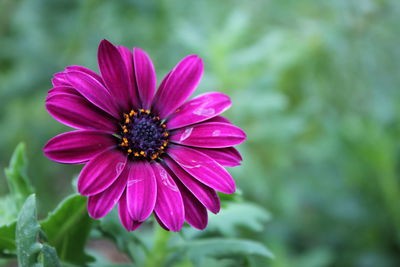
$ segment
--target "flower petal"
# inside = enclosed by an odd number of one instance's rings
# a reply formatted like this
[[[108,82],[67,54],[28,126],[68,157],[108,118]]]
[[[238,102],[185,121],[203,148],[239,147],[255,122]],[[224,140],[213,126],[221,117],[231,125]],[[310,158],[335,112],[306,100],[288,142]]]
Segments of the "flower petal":
[[[56,86],[52,88],[48,91],[48,97],[53,96],[51,95],[62,94],[70,94],[79,96],[83,97],[82,96],[77,90],[70,86]]]
[[[232,122],[225,117],[221,116],[216,116],[212,118],[205,121],[206,122],[219,122],[223,123],[232,124]]]
[[[123,170],[127,161],[127,157],[122,152],[115,149],[111,149],[103,152],[99,154],[87,163],[82,170],[78,179],[78,185],[77,183],[78,190],[81,195],[88,196],[98,194],[106,189],[116,180]]]
[[[131,219],[133,218],[131,218],[128,210],[126,196],[126,192],[124,192],[121,197],[119,201],[118,208],[119,217],[122,224],[127,231],[133,231],[140,227],[142,223],[143,222],[138,222]]]
[[[207,226],[208,222],[208,216],[206,208],[202,205],[196,197],[191,193],[178,181],[177,180],[177,184],[182,196],[183,201],[185,210],[185,220],[192,226],[200,230],[204,229]]]
[[[116,145],[115,141],[110,134],[94,130],[78,130],[80,131],[67,132],[54,137],[48,141],[44,148],[45,155],[52,160],[63,163],[74,163],[72,164],[81,163],[90,160],[96,155]]]
[[[182,184],[209,210],[214,213],[218,213],[220,209],[220,200],[217,193],[211,188],[207,186],[200,182],[184,170],[173,160],[166,156],[165,162],[170,169],[177,177]]]
[[[201,122],[216,116],[228,109],[232,104],[230,99],[227,95],[220,93],[216,92],[212,92],[203,94],[185,103],[174,112],[168,122],[168,129],[174,129],[193,124]]]
[[[119,112],[127,112],[131,109],[130,102],[130,98],[131,86],[129,83],[129,79],[128,74],[126,70],[125,64],[117,48],[107,40],[102,40],[99,46],[98,53],[98,60],[99,68],[103,78],[105,84],[113,97],[118,103],[120,108]]]
[[[230,167],[239,166],[241,161],[242,161],[242,158],[239,152],[233,147],[228,147],[226,148],[213,149],[199,148],[195,148],[199,151],[207,155],[223,166],[226,167]]]
[[[178,231],[182,228],[184,221],[185,216],[184,211],[183,201],[180,193],[178,188],[173,179],[168,173],[160,164],[157,163],[152,165],[153,170],[156,177],[157,185],[157,199],[154,211],[165,226],[172,231]]]
[[[98,81],[89,75],[79,71],[71,71],[67,72],[66,76],[68,80],[74,88],[88,100],[96,106],[118,119],[120,118],[120,113],[114,102],[112,97],[106,88]]]
[[[94,129],[115,132],[118,122],[112,117],[89,102],[84,97],[65,93],[58,94],[49,96],[46,100],[46,108],[53,117],[62,123],[68,126],[79,129]]]
[[[107,215],[118,202],[120,198],[126,187],[129,170],[130,169],[126,168],[125,169],[113,184],[104,191],[98,194],[91,196],[89,196],[88,201],[88,212],[91,217],[95,219],[101,218]]]
[[[118,49],[125,64],[129,80],[130,88],[130,103],[134,108],[138,108],[140,105],[140,100],[138,91],[136,83],[135,70],[133,59],[133,55],[131,50],[123,46],[117,46]]]
[[[150,216],[153,211],[155,205],[157,194],[157,185],[152,167],[151,167],[149,162],[145,161],[137,161],[129,164],[130,171],[127,186],[127,193],[128,209],[131,215],[131,218],[136,221],[144,221]]]
[[[168,78],[163,85],[159,89],[156,94],[153,101],[153,108],[158,115],[162,118],[165,118],[179,107],[193,92],[196,88],[203,74],[203,64],[201,59],[195,55],[191,55],[186,57],[180,62],[177,65],[171,72]]]
[[[76,71],[82,72],[86,74],[87,74],[98,81],[100,83],[103,85],[104,85],[104,83],[102,77],[95,72],[85,67],[77,65],[70,65],[72,66],[67,66],[65,70],[67,71],[65,72]]]
[[[141,101],[142,108],[146,109],[150,108],[152,100],[153,100],[154,94],[156,87],[156,75],[154,67],[152,62],[149,56],[142,49],[138,48],[134,48],[134,64],[135,68],[136,80]]]
[[[65,72],[54,73],[52,80],[51,79],[53,86],[70,86],[70,84],[68,80],[67,80],[65,76]]]
[[[208,123],[202,123],[191,126],[184,128],[179,129],[173,132],[171,136],[171,142],[189,146],[209,148],[220,148],[232,146],[237,145],[241,143],[246,140],[246,135],[243,130],[235,126],[230,124],[214,122]]]
[[[169,231],[170,231],[164,224],[160,219],[155,212],[153,213],[155,218],[158,223],[164,230]]]
[[[168,148],[168,153],[174,161],[176,161],[181,167],[195,178],[204,184],[216,190],[227,194],[231,194],[235,192],[236,188],[234,180],[231,176],[223,167],[208,156],[196,150],[187,147],[177,146],[172,146]]]

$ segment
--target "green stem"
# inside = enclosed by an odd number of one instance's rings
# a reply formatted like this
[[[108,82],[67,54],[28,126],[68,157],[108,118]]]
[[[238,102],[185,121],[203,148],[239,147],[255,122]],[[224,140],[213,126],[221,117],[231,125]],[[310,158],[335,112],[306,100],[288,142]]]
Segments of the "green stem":
[[[153,249],[148,252],[145,265],[147,267],[159,267],[164,265],[168,252],[167,246],[171,235],[171,232],[165,230],[161,227],[156,224],[155,227],[156,227],[154,235],[154,244]]]

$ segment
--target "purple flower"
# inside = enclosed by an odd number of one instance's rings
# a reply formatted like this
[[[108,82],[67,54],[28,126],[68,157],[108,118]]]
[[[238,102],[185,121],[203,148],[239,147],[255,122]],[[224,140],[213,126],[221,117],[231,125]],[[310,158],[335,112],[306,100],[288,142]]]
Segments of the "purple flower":
[[[96,219],[103,217],[118,203],[119,216],[124,227],[129,231],[137,229],[153,212],[159,224],[167,230],[179,231],[185,221],[197,229],[204,229],[207,224],[207,209],[214,213],[218,213],[220,209],[220,201],[216,191],[230,194],[235,192],[235,182],[223,166],[238,166],[242,159],[239,153],[233,146],[243,142],[247,136],[241,129],[233,125],[225,118],[219,115],[232,105],[228,96],[217,92],[206,93],[185,102],[194,91],[203,74],[203,62],[197,55],[187,56],[172,69],[163,80],[156,92],[156,75],[151,59],[143,50],[134,47],[133,52],[122,46],[116,47],[104,39],[99,45],[98,60],[101,76],[90,70],[81,66],[69,66],[62,72],[55,74],[52,82],[54,87],[49,91],[46,100],[46,108],[53,117],[62,123],[78,130],[61,134],[51,139],[44,148],[45,155],[54,161],[72,164],[85,164],[78,179],[78,190],[81,195],[88,196],[88,211],[90,216]]]

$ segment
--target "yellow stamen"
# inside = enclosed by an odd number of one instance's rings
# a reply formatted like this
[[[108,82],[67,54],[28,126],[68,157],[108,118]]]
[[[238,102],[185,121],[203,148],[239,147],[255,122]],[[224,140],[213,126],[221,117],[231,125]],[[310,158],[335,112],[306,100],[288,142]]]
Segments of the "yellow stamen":
[[[150,114],[150,110],[146,110],[144,111],[146,114]]]
[[[132,150],[130,149],[127,150],[128,153],[132,153]]]
[[[161,127],[165,129],[167,127],[166,124],[162,124]]]
[[[139,155],[138,151],[137,153],[136,151],[134,154],[135,157],[138,157]]]
[[[169,135],[168,132],[164,132],[163,136],[164,135],[166,137],[170,136]]]

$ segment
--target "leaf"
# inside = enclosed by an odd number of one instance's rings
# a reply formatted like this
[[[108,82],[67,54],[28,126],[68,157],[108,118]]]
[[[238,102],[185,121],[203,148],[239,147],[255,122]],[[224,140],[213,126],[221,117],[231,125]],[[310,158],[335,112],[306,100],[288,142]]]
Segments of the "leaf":
[[[16,148],[11,158],[10,162],[9,167],[4,170],[6,175],[9,188],[11,194],[15,200],[16,205],[19,210],[25,200],[29,195],[33,193],[32,187],[27,177],[26,170],[27,166],[26,151],[25,145],[21,142]]]
[[[61,266],[55,248],[52,247],[47,245],[43,245],[42,251],[43,263],[43,267],[57,267]]]
[[[25,153],[26,153],[25,145],[21,142],[16,148],[11,158],[9,167],[5,169],[5,172],[10,193],[9,195],[0,198],[0,253],[5,254],[15,253],[16,248],[15,241],[16,222],[17,220],[18,212],[21,208],[25,200],[33,191],[26,174],[27,162]]]
[[[178,248],[188,253],[189,258],[197,262],[201,259],[208,256],[219,258],[226,256],[239,255],[245,256],[256,255],[265,257],[269,258],[273,258],[273,254],[262,244],[258,242],[242,239],[230,239],[214,238],[205,239],[193,240],[189,242],[186,242]]]
[[[14,199],[11,195],[7,195],[1,198],[0,199],[0,225],[10,224],[11,223],[16,221],[18,214],[18,210]]]
[[[35,195],[31,195],[26,201],[22,208],[20,213],[18,217],[16,228],[16,239],[17,253],[18,259],[20,266],[33,266],[37,262],[37,258],[41,249],[41,244],[37,242],[38,234],[39,236],[40,227],[37,221],[36,216],[36,202]]]
[[[209,221],[209,225],[207,229],[217,231],[227,236],[232,236],[236,234],[238,227],[246,228],[254,231],[259,232],[263,230],[266,222],[270,220],[270,215],[266,210],[259,206],[253,203],[247,202],[231,202],[217,215],[210,214]]]
[[[91,225],[93,220],[88,216],[86,208],[86,198],[78,195],[72,195],[62,201],[54,211],[48,215],[47,219],[41,222],[42,229],[43,229],[47,236],[49,244],[55,247],[61,260],[80,265],[93,261],[93,258],[85,253],[85,246],[91,227]]]
[[[41,266],[46,267],[58,267],[60,264],[56,252],[54,248],[43,243],[45,237],[37,220],[36,203],[36,198],[34,194],[29,196],[23,205],[18,217],[16,228],[16,241],[18,262],[21,267]]]
[[[16,229],[16,222],[13,222],[13,223],[0,227],[0,252],[4,254],[15,253],[16,247],[15,241]]]
[[[18,214],[17,209],[15,205],[15,202],[11,196],[8,195],[0,199],[0,254],[15,254],[16,248],[15,243],[15,239],[16,221]]]

